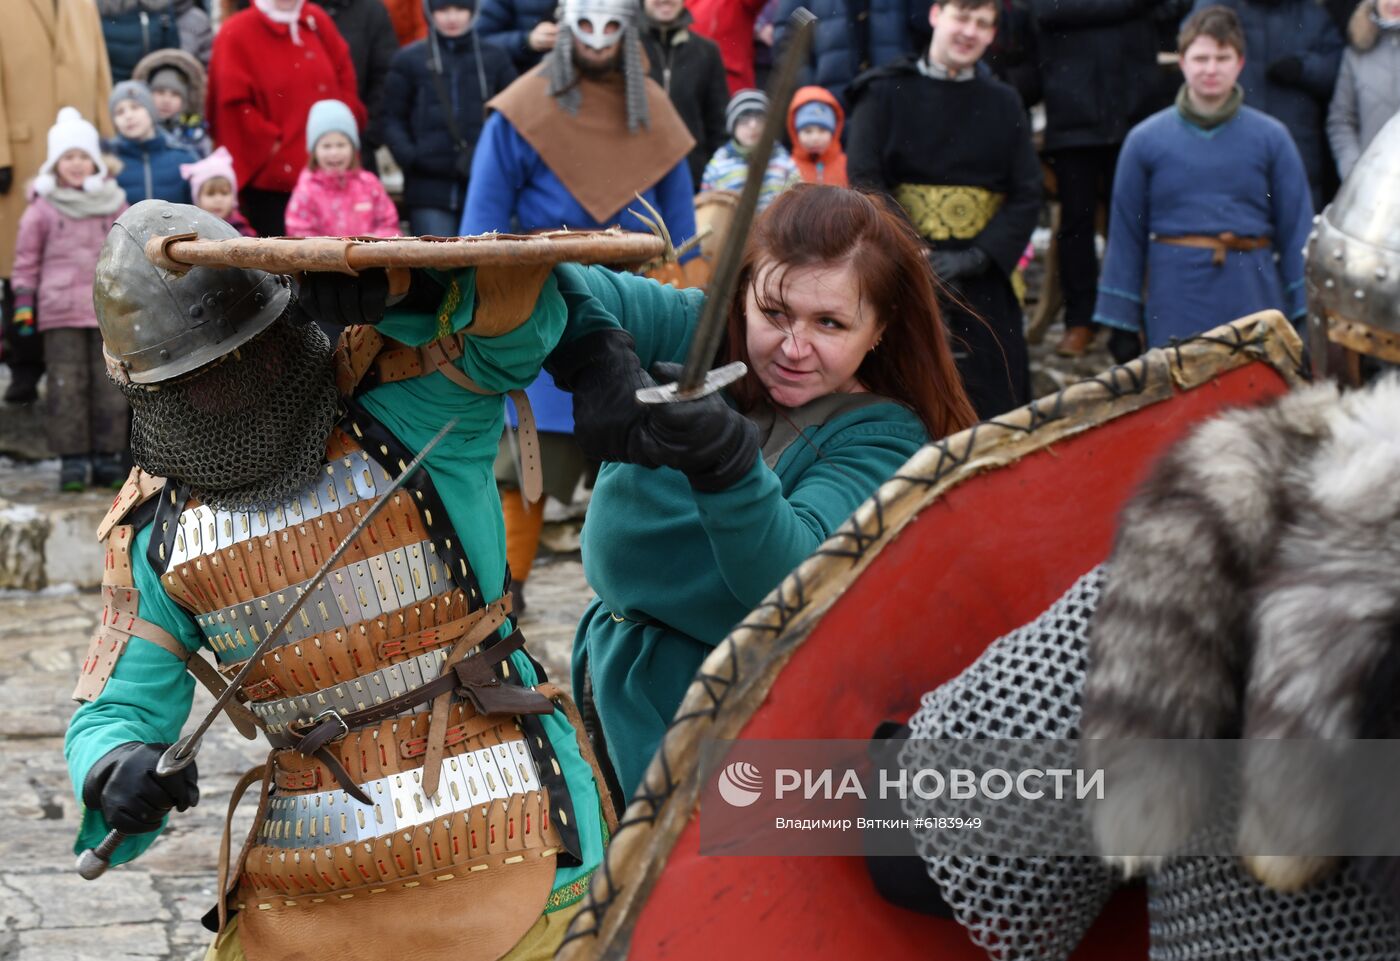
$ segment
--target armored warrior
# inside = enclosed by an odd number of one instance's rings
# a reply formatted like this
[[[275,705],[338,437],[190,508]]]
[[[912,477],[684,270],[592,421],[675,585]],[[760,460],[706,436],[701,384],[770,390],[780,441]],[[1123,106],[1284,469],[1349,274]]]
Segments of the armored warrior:
[[[522,321],[497,322],[478,297],[476,271],[415,272],[408,292],[390,308],[385,273],[308,275],[296,297],[287,278],[254,270],[202,267],[174,273],[147,260],[149,239],[192,234],[211,240],[237,237],[230,226],[197,208],[144,201],[114,225],[98,264],[95,301],[112,377],[133,406],[133,471],[98,533],[106,543],[105,610],[74,695],[82,703],[66,735],[66,756],[83,811],[78,848],[91,848],[114,830],[126,834],[111,862],[135,859],[154,841],[171,807],[181,810],[198,800],[195,766],[158,777],[156,764],[190,712],[194,675],[217,690],[269,637],[282,614],[306,592],[305,605],[253,665],[230,712],[240,724],[261,727],[273,747],[267,764],[244,777],[237,793],[261,783],[255,826],[222,885],[214,957],[317,957],[332,943],[339,957],[493,959],[550,956],[601,854],[610,809],[596,791],[593,758],[571,704],[524,649],[507,600],[500,511],[490,473],[503,413],[499,394],[528,384],[565,329],[566,309],[551,277]],[[317,572],[429,438],[453,417],[456,424],[317,584]],[[312,319],[353,325],[333,349]],[[201,648],[214,652],[217,672],[199,657]]]
[[[1375,139],[1312,232],[1306,258],[1312,359],[1319,382],[1262,407],[1232,410],[1205,423],[1165,455],[1124,510],[1109,563],[1090,572],[1038,620],[998,640],[964,674],[926,696],[910,723],[905,766],[927,765],[939,738],[1084,737],[1090,764],[1114,762],[1100,740],[1237,738],[1327,741],[1394,737],[1400,506],[1393,479],[1400,466],[1400,380],[1392,373],[1353,391],[1376,363],[1400,364],[1399,244],[1393,198],[1400,181],[1400,118]],[[1139,771],[1092,813],[1095,839],[1121,874],[1147,873],[1153,959],[1400,957],[1400,883],[1392,860],[1298,855],[1300,812],[1326,811],[1331,782],[1276,762],[1247,766],[1238,787],[1239,829],[1201,804],[1182,762]],[[929,879],[904,880],[896,896],[925,910],[938,901],[975,931],[996,931],[995,958],[1066,958],[1107,899],[1115,878],[1085,858],[971,859],[945,855],[933,832],[916,839]],[[1159,857],[1162,850],[1204,839],[1243,857]],[[1017,908],[1014,916],[988,917],[998,903]]]

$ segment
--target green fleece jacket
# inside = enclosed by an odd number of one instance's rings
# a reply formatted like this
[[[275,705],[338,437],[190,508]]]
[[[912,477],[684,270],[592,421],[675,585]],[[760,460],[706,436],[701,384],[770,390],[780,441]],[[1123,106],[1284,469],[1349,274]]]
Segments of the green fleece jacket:
[[[364,407],[410,449],[418,450],[454,415],[460,419],[452,431],[424,461],[488,602],[499,596],[504,579],[505,557],[502,513],[491,469],[504,422],[501,397],[471,393],[436,373],[376,387],[360,397]],[[116,746],[129,741],[164,743],[176,741],[192,706],[193,680],[173,654],[140,638],[132,638],[100,697],[78,708],[66,735],[65,752],[74,789],[81,804],[83,780],[94,763]],[[467,338],[459,366],[478,384],[499,393],[529,385],[563,333],[569,317],[552,278],[546,281],[530,321],[513,331],[495,338]],[[601,858],[603,843],[600,812],[591,768],[579,753],[573,729],[562,712],[541,718],[569,785],[582,845],[582,866],[558,869],[548,911],[568,906],[586,891],[586,879]],[[133,549],[134,582],[140,593],[139,616],[167,630],[192,651],[204,643],[191,617],[167,596],[145,556],[150,534],[149,524],[137,533]],[[385,334],[407,344],[422,344],[438,335],[436,315],[392,312],[378,327]],[[445,298],[453,331],[469,326],[475,302],[474,270],[440,278],[459,287]],[[109,829],[99,810],[84,810],[74,853],[99,842]],[[113,858],[113,865],[133,859],[158,837],[153,833],[127,838]],[[526,654],[517,651],[510,660],[527,685],[538,680]]]
[[[600,471],[582,533],[584,571],[597,596],[578,627],[573,654],[574,689],[580,691],[586,664],[612,763],[627,794],[636,788],[698,666],[719,641],[929,439],[921,421],[907,408],[893,401],[850,410],[804,432],[769,469],[759,456],[743,479],[717,494],[695,492],[680,472],[608,462]],[[642,364],[682,360],[703,305],[702,295],[595,268],[568,266],[554,272],[571,317],[566,339],[602,326],[620,326],[633,335]]]

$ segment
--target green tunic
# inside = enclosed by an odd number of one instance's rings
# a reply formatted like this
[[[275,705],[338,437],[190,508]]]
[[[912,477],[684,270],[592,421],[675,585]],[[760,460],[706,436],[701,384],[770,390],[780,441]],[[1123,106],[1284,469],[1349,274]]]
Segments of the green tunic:
[[[436,373],[373,388],[360,397],[364,407],[410,449],[419,450],[452,415],[460,419],[455,428],[428,456],[426,465],[488,601],[499,596],[504,579],[505,555],[502,513],[491,469],[504,420],[501,397],[470,393]],[[190,712],[194,681],[172,654],[140,638],[132,639],[100,697],[78,708],[66,735],[65,753],[79,803],[83,781],[92,765],[112,748],[129,741],[174,742]],[[552,278],[546,282],[530,321],[510,333],[491,338],[466,338],[459,367],[480,386],[503,393],[530,384],[565,329],[566,309]],[[591,768],[579,754],[573,730],[561,711],[542,719],[572,794],[582,847],[582,867],[559,868],[549,910],[566,906],[583,894],[586,878],[601,859],[603,845],[601,819]],[[140,616],[167,630],[193,651],[203,643],[192,618],[169,598],[145,557],[150,525],[138,532],[133,548],[134,583],[140,592]],[[423,344],[437,336],[437,316],[392,312],[378,327],[383,333],[409,345]],[[454,332],[470,325],[475,301],[474,270],[455,274],[458,290],[444,300]],[[99,810],[84,810],[74,852],[94,846],[109,830]],[[155,840],[157,832],[128,838],[115,854],[113,865],[133,859]],[[526,655],[516,651],[511,663],[526,684],[538,680]]]
[[[611,760],[628,795],[636,788],[699,664],[729,631],[930,438],[912,411],[893,401],[850,410],[804,432],[770,468],[760,457],[739,483],[719,493],[696,493],[679,471],[605,463],[595,486],[582,536],[584,571],[597,596],[578,627],[573,656],[574,690],[580,690],[586,661]],[[570,313],[569,335],[599,326],[620,325],[633,335],[642,364],[682,360],[704,302],[701,295],[602,270],[567,266],[555,272]]]

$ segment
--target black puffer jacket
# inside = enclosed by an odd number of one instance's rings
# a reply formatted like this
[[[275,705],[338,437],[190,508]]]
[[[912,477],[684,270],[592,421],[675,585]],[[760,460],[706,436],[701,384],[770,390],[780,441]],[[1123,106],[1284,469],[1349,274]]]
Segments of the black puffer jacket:
[[[1037,27],[1043,96],[1047,118],[1044,146],[1047,151],[1076,147],[1103,146],[1120,144],[1134,125],[1152,112],[1159,68],[1156,63],[1157,45],[1153,11],[1157,0],[1030,0]]]
[[[543,53],[532,50],[528,44],[529,33],[541,22],[554,20],[558,0],[481,0],[474,28],[482,39],[503,50],[511,57],[517,71],[522,74],[543,60]]]
[[[460,211],[465,204],[467,181],[456,174],[457,147],[444,119],[445,111],[430,69],[433,42],[437,43],[443,68],[442,87],[453,105],[459,135],[474,148],[485,120],[484,102],[510,84],[517,76],[509,58],[501,49],[479,40],[471,32],[459,38],[445,38],[435,35],[402,48],[393,59],[382,94],[380,134],[404,173],[404,206]],[[486,90],[482,91],[481,78],[484,74]]]
[[[391,62],[400,48],[387,10],[381,0],[316,0],[330,15],[348,46],[357,81],[357,94],[369,113],[371,131],[376,130],[379,119],[379,102]]]
[[[143,57],[155,51],[171,48],[183,49],[207,66],[210,54],[211,34],[209,15],[191,0],[100,0],[98,7],[102,20],[103,33],[114,82],[120,82],[131,78],[134,67]]]
[[[662,28],[645,20],[641,39],[650,64],[650,75],[665,91],[697,144],[688,157],[693,183],[698,187],[706,163],[728,138],[725,123],[725,109],[729,98],[725,69],[718,46],[712,41],[693,32],[691,13],[684,11],[676,21]]]

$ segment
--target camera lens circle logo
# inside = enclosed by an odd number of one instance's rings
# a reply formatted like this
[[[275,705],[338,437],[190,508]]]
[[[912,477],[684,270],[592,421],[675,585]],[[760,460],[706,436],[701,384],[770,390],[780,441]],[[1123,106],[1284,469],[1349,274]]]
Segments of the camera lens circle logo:
[[[720,796],[729,804],[736,807],[747,807],[759,799],[763,785],[762,773],[758,768],[747,762],[732,762],[723,769],[718,777],[717,786]]]

